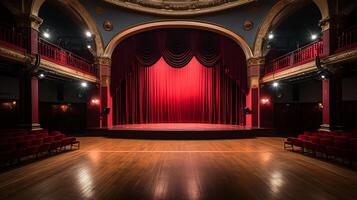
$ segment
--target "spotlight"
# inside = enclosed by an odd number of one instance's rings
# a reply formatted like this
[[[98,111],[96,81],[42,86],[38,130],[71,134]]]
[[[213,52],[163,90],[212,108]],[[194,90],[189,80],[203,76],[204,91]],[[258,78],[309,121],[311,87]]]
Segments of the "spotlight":
[[[279,85],[279,83],[277,82],[273,82],[272,86],[273,84],[273,87],[277,88]]]
[[[317,34],[311,34],[311,40],[315,40],[319,37],[318,36]]]
[[[274,38],[274,34],[273,33],[269,33],[268,35],[268,39],[271,40]]]
[[[92,38],[92,33],[90,31],[86,31],[85,33],[86,37],[90,38],[91,36]]]
[[[50,37],[49,31],[48,33],[47,31],[43,33],[43,37],[49,39]]]
[[[81,87],[85,88],[89,86],[88,85],[87,82],[81,82]]]
[[[327,77],[325,75],[321,75],[321,79],[325,79]]]
[[[91,49],[91,45],[87,45],[87,48],[90,49]]]
[[[44,78],[46,76],[42,73],[40,73],[39,76],[39,78]]]

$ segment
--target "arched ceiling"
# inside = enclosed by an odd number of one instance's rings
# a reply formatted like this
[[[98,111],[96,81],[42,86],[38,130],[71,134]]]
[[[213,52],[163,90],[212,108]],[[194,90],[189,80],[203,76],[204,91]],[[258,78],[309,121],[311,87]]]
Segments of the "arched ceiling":
[[[162,15],[177,16],[181,16],[196,15],[206,13],[216,12],[222,10],[239,6],[252,2],[259,1],[257,0],[103,0],[112,4],[134,10],[149,13]]]

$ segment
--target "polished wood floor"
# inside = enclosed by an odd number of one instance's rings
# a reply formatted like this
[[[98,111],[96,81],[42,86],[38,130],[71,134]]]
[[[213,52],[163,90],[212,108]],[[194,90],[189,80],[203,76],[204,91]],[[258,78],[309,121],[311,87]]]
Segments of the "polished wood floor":
[[[49,199],[54,200],[107,199],[149,200],[154,199],[183,200],[187,199],[191,200],[209,199],[220,200],[263,199],[261,200],[276,199],[286,200],[290,199],[305,200],[313,199],[322,200],[334,200],[357,199],[357,172],[349,169],[302,155],[282,150],[282,138],[265,138],[233,140],[179,141],[161,140],[130,140],[93,137],[91,138],[81,138],[82,149],[61,154],[38,161],[4,172],[0,174],[0,199]]]

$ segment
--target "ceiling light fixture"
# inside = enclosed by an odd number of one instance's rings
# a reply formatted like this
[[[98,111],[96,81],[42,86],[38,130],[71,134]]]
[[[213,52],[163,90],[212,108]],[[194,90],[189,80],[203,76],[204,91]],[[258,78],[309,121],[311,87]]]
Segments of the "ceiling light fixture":
[[[86,31],[85,33],[86,37],[89,37],[87,38],[92,37],[92,33],[90,31]]]
[[[49,39],[51,37],[49,33],[50,32],[44,32],[43,35],[43,37]]]
[[[277,88],[279,85],[279,83],[277,82],[273,82],[272,86],[273,84],[273,87]]]
[[[81,87],[85,88],[88,87],[88,83],[86,82],[81,82]]]

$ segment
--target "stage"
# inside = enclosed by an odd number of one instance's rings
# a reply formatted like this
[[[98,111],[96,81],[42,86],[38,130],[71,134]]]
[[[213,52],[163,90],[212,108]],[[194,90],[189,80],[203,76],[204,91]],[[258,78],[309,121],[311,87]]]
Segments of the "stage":
[[[267,129],[255,128],[244,126],[237,125],[219,124],[191,123],[157,123],[153,124],[136,124],[116,125],[106,131],[109,137],[120,138],[147,139],[222,139],[245,138],[253,138],[257,134],[267,131]]]

